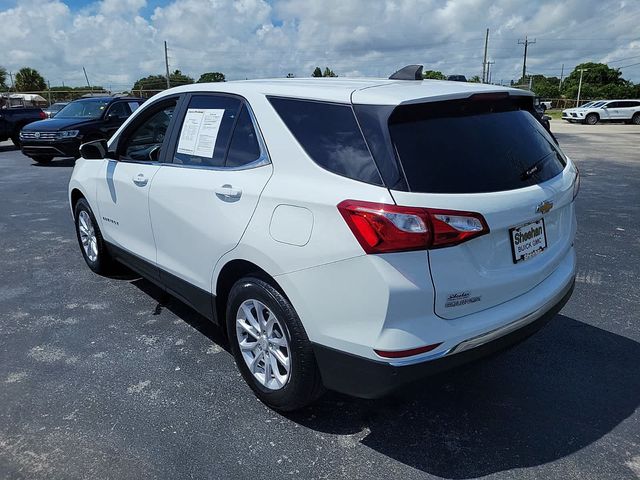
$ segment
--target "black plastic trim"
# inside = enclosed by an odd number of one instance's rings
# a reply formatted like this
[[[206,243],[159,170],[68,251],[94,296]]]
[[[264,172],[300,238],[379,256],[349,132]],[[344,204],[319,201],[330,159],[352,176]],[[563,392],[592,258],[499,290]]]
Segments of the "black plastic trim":
[[[536,332],[553,319],[569,299],[573,291],[574,283],[564,297],[539,318],[521,328],[480,346],[458,353],[412,365],[396,367],[386,362],[373,360],[353,355],[318,344],[313,344],[314,352],[325,388],[362,398],[379,398],[399,388],[428,376],[443,372],[500,352],[523,341]]]

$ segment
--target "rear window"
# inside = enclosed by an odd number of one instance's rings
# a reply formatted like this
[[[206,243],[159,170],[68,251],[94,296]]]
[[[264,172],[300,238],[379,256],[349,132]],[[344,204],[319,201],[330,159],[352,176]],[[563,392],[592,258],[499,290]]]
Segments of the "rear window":
[[[382,181],[356,121],[352,108],[348,105],[270,97],[269,100],[288,128],[313,161],[322,167],[334,173],[357,180],[382,186]]]
[[[511,190],[533,185],[551,179],[563,170],[566,160],[542,125],[527,111],[507,102],[471,101],[455,101],[436,104],[423,104],[397,107],[388,121],[392,140],[405,174],[410,191],[425,193],[478,193]]]

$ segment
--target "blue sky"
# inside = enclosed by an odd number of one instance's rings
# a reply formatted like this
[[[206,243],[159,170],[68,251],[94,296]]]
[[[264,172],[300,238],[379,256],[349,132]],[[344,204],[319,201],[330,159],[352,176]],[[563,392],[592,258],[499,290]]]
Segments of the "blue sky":
[[[563,63],[565,75],[579,63],[587,61],[612,61],[611,66],[621,67],[625,78],[640,82],[640,0],[632,0],[312,0],[0,0],[0,65],[13,72],[26,65],[37,69],[54,85],[84,85],[83,66],[87,69],[92,83],[110,86],[115,90],[127,90],[138,77],[164,72],[163,41],[168,41],[171,68],[180,70],[196,78],[205,71],[222,71],[231,79],[294,75],[309,76],[315,66],[330,67],[341,76],[387,76],[401,66],[415,62],[448,74],[481,75],[484,31],[490,27],[489,58],[493,62],[492,80],[506,82],[519,77],[522,67],[522,46],[517,42],[526,35],[537,40],[529,49],[528,72],[560,76]]]

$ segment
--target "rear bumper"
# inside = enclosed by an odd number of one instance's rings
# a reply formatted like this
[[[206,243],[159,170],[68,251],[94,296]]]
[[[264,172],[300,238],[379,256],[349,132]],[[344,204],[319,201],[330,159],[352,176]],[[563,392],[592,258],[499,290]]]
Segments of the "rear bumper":
[[[368,359],[343,352],[314,343],[314,351],[324,385],[329,389],[361,398],[376,398],[422,378],[454,368],[501,351],[524,340],[540,329],[556,315],[569,299],[573,291],[574,283],[573,279],[556,296],[541,308],[500,328],[461,342],[438,358],[417,363],[404,365]]]

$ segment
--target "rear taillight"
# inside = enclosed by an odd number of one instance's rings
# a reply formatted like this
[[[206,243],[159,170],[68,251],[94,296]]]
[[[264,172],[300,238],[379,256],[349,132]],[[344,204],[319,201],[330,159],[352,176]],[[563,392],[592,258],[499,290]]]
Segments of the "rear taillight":
[[[578,168],[574,165],[575,171],[576,169],[576,174],[573,185],[573,198],[574,200],[577,196],[579,192],[580,186],[580,176]]]
[[[489,232],[489,228],[482,215],[472,212],[411,207],[352,200],[345,200],[337,206],[354,235],[366,253],[384,253],[439,248],[456,245]]]
[[[47,116],[45,112],[41,110],[39,113],[39,117],[42,119],[46,119],[47,117]]]

